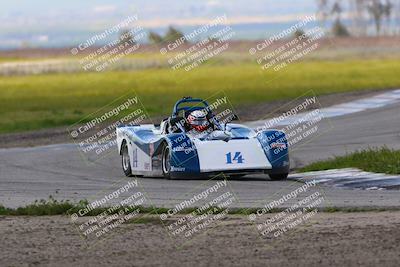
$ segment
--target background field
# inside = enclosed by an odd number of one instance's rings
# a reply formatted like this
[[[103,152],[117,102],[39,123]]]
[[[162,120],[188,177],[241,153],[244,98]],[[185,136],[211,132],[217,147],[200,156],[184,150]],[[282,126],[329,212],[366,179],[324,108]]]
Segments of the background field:
[[[99,73],[71,73],[0,77],[0,98],[2,103],[0,107],[0,132],[4,133],[31,130],[73,124],[92,112],[132,90],[136,91],[148,112],[152,115],[168,114],[174,102],[182,96],[189,95],[206,98],[212,94],[222,90],[226,93],[234,107],[275,100],[295,98],[307,91],[312,90],[318,95],[339,92],[372,89],[383,89],[399,87],[400,62],[396,60],[359,59],[355,60],[307,61],[296,63],[279,72],[269,71],[263,71],[255,62],[231,64],[216,64],[210,63],[189,72],[182,70],[174,71],[168,68],[143,70],[134,72],[126,71],[118,71]],[[260,118],[265,115],[260,113]]]
[[[158,47],[145,45],[136,53],[128,56],[104,72],[85,72],[79,62],[79,58],[72,57],[68,49],[32,49],[8,51],[0,51],[0,133],[20,132],[60,126],[69,126],[83,119],[90,120],[88,115],[129,92],[136,92],[147,110],[152,117],[167,116],[176,100],[187,95],[206,98],[215,93],[225,92],[234,108],[242,108],[255,104],[296,98],[311,90],[317,95],[364,90],[399,88],[400,54],[397,37],[386,38],[347,38],[325,39],[321,41],[321,48],[307,55],[300,61],[278,71],[263,71],[247,51],[259,42],[255,41],[232,42],[228,50],[195,69],[188,72],[183,70],[172,70],[168,64],[167,57],[160,55]],[[258,118],[263,118],[266,114],[261,113]]]

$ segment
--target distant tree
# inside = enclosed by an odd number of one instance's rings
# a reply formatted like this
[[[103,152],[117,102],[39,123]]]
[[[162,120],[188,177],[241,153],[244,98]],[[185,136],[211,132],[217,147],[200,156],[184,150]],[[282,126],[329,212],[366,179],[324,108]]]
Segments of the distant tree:
[[[391,17],[394,6],[389,0],[386,0],[386,2],[384,6],[384,10],[383,15],[385,17],[387,29],[387,32],[389,32],[391,24]]]
[[[126,44],[124,43],[129,42],[130,45],[131,43],[131,45],[135,43],[133,34],[132,34],[130,30],[126,29],[122,30],[120,34],[119,41],[122,44]]]
[[[347,15],[346,20],[353,22],[348,26],[351,28],[345,28],[349,34],[351,32],[347,29],[351,29],[354,34],[359,35],[368,35],[368,30],[372,24],[375,29],[376,35],[395,33],[400,31],[398,24],[400,20],[400,0],[352,0],[348,1],[338,0],[316,0],[317,8],[317,14],[323,25],[328,20],[333,22],[336,29],[340,29],[346,25],[343,22],[343,14]]]
[[[215,37],[209,36],[208,39],[209,42],[218,42],[219,40],[219,39]]]
[[[341,0],[335,0],[332,7],[331,14],[332,15],[336,18],[332,27],[332,31],[333,35],[339,37],[343,37],[350,36],[350,34],[348,30],[345,25],[341,22],[341,16],[343,12],[343,9],[341,4]]]
[[[187,40],[182,37],[185,37],[184,36],[183,32],[180,31],[171,26],[170,25],[165,35],[163,36],[160,35],[154,32],[152,32],[150,31],[148,35],[148,39],[150,43],[157,44],[164,42],[174,42],[177,40],[182,38],[183,42],[187,42]]]
[[[301,36],[305,35],[305,33],[303,29],[297,29],[293,34],[294,38],[299,38]]]
[[[379,0],[372,0],[367,9],[370,15],[374,21],[377,35],[380,35],[381,29],[382,19],[385,13],[385,7],[383,3]]]
[[[164,38],[165,41],[169,42],[173,42],[183,37],[184,37],[183,33],[180,31],[171,26],[170,26]],[[184,40],[184,42],[187,42],[187,40]]]
[[[345,25],[341,22],[339,18],[337,18],[334,23],[332,27],[332,33],[334,36],[341,37],[345,37],[350,36],[350,34]]]
[[[325,23],[329,15],[328,9],[329,7],[329,0],[317,0],[317,15],[321,21],[323,25],[324,27],[325,25]]]
[[[400,29],[399,25],[400,17],[400,3],[398,2],[396,2],[394,9],[395,7],[395,9],[393,13],[394,15],[394,20],[395,22],[394,27],[395,25],[394,30],[395,34],[400,35]]]
[[[150,31],[148,35],[148,39],[150,43],[154,44],[158,44],[163,42],[163,37],[160,35],[154,32],[152,32]]]
[[[336,18],[340,18],[341,14],[342,14],[343,10],[340,3],[340,0],[338,0],[334,2],[331,12],[332,15],[336,15]]]

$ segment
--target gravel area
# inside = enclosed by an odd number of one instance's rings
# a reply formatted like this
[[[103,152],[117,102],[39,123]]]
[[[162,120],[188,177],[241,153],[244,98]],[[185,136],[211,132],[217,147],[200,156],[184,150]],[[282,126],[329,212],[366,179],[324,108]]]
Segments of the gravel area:
[[[397,266],[400,259],[400,212],[366,212],[362,213],[317,213],[305,223],[276,238],[269,239],[261,238],[255,227],[245,216],[231,215],[203,234],[198,236],[182,248],[177,249],[162,224],[153,220],[140,224],[124,224],[115,229],[111,236],[93,247],[88,249],[67,216],[46,216],[40,217],[30,216],[0,216],[0,249],[1,253],[0,266],[173,266],[325,266]]]

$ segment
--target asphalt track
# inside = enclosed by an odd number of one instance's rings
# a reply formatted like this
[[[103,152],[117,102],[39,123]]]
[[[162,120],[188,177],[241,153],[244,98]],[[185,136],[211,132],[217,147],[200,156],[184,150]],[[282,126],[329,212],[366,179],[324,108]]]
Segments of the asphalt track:
[[[74,144],[58,144],[48,146],[25,148],[0,149],[0,204],[9,207],[16,207],[27,204],[39,199],[47,199],[50,195],[58,199],[65,199],[76,201],[83,199],[96,199],[95,195],[100,196],[110,192],[119,185],[133,179],[123,177],[120,165],[120,159],[116,152],[92,163],[84,160]],[[294,147],[291,151],[292,167],[296,168],[317,160],[323,159],[353,151],[357,149],[385,145],[391,148],[400,149],[400,103],[396,102],[387,106],[371,109],[323,120],[319,125],[318,135],[313,136],[310,140]],[[400,198],[398,190],[356,190],[337,187],[333,183],[314,186],[308,193],[317,191],[324,195],[325,201],[318,206],[331,207],[400,207]],[[302,183],[293,180],[274,182],[269,180],[263,176],[256,175],[228,181],[229,187],[236,196],[236,200],[232,205],[239,207],[259,207],[273,200],[302,186]],[[187,193],[197,188],[208,186],[210,182],[203,180],[180,180],[174,181],[151,178],[137,178],[139,185],[146,194],[149,205],[172,207],[176,204],[188,198]],[[291,205],[291,199],[283,204],[283,206]]]

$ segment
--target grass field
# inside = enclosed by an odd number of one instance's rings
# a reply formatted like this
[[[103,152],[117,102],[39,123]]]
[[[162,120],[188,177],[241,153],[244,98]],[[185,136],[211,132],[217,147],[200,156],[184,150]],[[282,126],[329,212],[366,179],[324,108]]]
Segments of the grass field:
[[[51,74],[31,76],[22,76],[0,77],[0,133],[18,132],[73,124],[94,111],[132,90],[136,91],[142,102],[150,115],[169,114],[173,104],[178,98],[188,95],[200,97],[207,97],[222,90],[226,93],[233,106],[242,106],[279,99],[288,99],[297,97],[310,90],[314,91],[317,95],[340,92],[370,89],[378,89],[399,88],[400,61],[396,60],[376,60],[318,61],[306,61],[293,64],[285,69],[278,72],[270,71],[263,71],[254,63],[245,63],[217,65],[207,64],[189,72],[183,71],[175,71],[165,68],[128,72],[81,73],[69,74]]]
[[[347,168],[351,167],[358,168],[365,171],[381,173],[394,174],[400,174],[400,150],[392,150],[387,148],[370,149],[360,151],[344,156],[335,158],[331,160],[322,161],[314,163],[301,169],[302,172],[309,171],[313,171],[333,169],[342,168]]]

